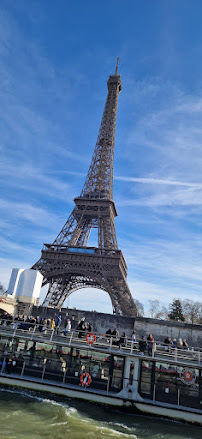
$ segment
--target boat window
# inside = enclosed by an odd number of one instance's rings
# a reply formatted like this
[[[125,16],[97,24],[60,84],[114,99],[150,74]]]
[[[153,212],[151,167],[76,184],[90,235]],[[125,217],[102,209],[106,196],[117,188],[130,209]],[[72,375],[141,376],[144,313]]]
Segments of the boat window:
[[[122,357],[117,356],[113,356],[113,370],[111,384],[111,390],[121,390],[123,386],[123,374],[124,362],[124,358]]]
[[[130,362],[130,369],[129,384],[132,385],[133,383],[134,369],[134,362]]]
[[[3,363],[5,355],[5,348],[8,355],[12,354],[16,356],[15,373],[25,376],[35,377],[44,380],[58,381],[64,384],[73,384],[84,389],[81,377],[85,373],[89,374],[91,379],[90,387],[100,389],[107,392],[111,391],[117,393],[123,388],[123,381],[124,358],[120,356],[116,356],[87,349],[79,349],[54,343],[44,342],[40,342],[32,340],[27,340],[23,338],[16,338],[12,344],[12,340],[7,340],[2,346],[1,363],[3,368]]]
[[[173,404],[201,409],[202,401],[202,386],[201,371],[196,368],[185,367],[167,364],[168,363],[156,363],[155,372],[155,400]]]
[[[81,385],[80,379],[83,373],[88,373],[91,378],[91,382],[90,386],[94,388],[99,388],[103,390],[107,390],[109,373],[109,364],[110,362],[106,356],[107,355],[94,351],[92,352],[86,349],[80,350],[72,347],[69,365],[67,369],[65,380],[66,383],[70,383],[82,386]]]
[[[141,363],[140,374],[140,378],[139,391],[141,395],[146,397],[147,398],[152,398],[152,365],[153,363],[149,361],[142,361]]]

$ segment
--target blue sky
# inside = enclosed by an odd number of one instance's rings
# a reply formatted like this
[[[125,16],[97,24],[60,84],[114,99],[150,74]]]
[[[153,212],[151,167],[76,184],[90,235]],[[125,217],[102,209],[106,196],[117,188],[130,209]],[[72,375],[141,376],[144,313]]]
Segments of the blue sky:
[[[202,100],[202,5],[200,1],[172,0],[83,1],[29,0],[0,0],[0,176],[1,182],[0,213],[0,280],[7,288],[12,267],[30,268],[39,258],[43,242],[53,242],[74,207],[73,198],[80,194],[92,155],[101,119],[107,92],[106,84],[109,74],[114,72],[117,56],[120,56],[120,72],[122,80],[122,91],[119,97],[114,168],[114,198],[118,212],[116,227],[119,246],[123,251],[128,267],[128,282],[133,296],[142,302],[147,310],[149,299],[158,300],[166,306],[175,298],[201,300],[202,294]],[[109,298],[106,293],[82,290],[71,295],[67,305],[107,312],[112,310]]]

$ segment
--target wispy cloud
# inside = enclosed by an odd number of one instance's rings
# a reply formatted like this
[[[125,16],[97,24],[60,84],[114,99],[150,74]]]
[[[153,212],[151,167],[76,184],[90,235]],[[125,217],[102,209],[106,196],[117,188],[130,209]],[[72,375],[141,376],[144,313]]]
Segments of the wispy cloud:
[[[202,183],[195,183],[183,182],[179,181],[162,179],[150,178],[141,178],[131,177],[117,176],[115,175],[114,179],[120,181],[140,183],[148,184],[153,185],[165,185],[178,186],[182,186],[198,188],[202,188]]]
[[[7,212],[7,216],[14,213],[15,218],[20,218],[37,226],[41,225],[40,226],[46,228],[48,223],[49,230],[56,227],[60,218],[59,216],[46,210],[41,207],[37,207],[27,203],[18,202],[14,202],[2,199],[0,199],[0,207],[2,210]]]

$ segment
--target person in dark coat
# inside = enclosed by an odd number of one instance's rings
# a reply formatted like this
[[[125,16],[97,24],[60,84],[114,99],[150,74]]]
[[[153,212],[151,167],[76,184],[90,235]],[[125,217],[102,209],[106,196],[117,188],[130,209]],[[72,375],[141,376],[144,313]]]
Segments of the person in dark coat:
[[[78,338],[82,338],[83,334],[84,335],[86,328],[85,322],[85,318],[86,317],[82,318],[78,325],[77,329],[79,330]]]
[[[123,332],[119,340],[119,347],[125,347],[126,345],[126,336],[125,332]]]
[[[142,354],[144,354],[146,350],[147,346],[147,344],[144,336],[142,336],[141,340],[139,342],[139,349]]]

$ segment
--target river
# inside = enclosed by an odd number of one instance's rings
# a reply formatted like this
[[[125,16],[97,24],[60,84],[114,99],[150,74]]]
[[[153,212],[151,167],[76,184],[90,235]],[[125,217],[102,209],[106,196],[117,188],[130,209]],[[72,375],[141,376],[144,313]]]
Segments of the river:
[[[89,403],[68,399],[50,398],[45,395],[31,393],[28,391],[0,389],[0,438],[5,439],[107,439],[115,438],[122,439],[126,438],[133,439],[201,439],[202,435],[202,428],[200,427],[141,416],[127,414],[108,408]]]

